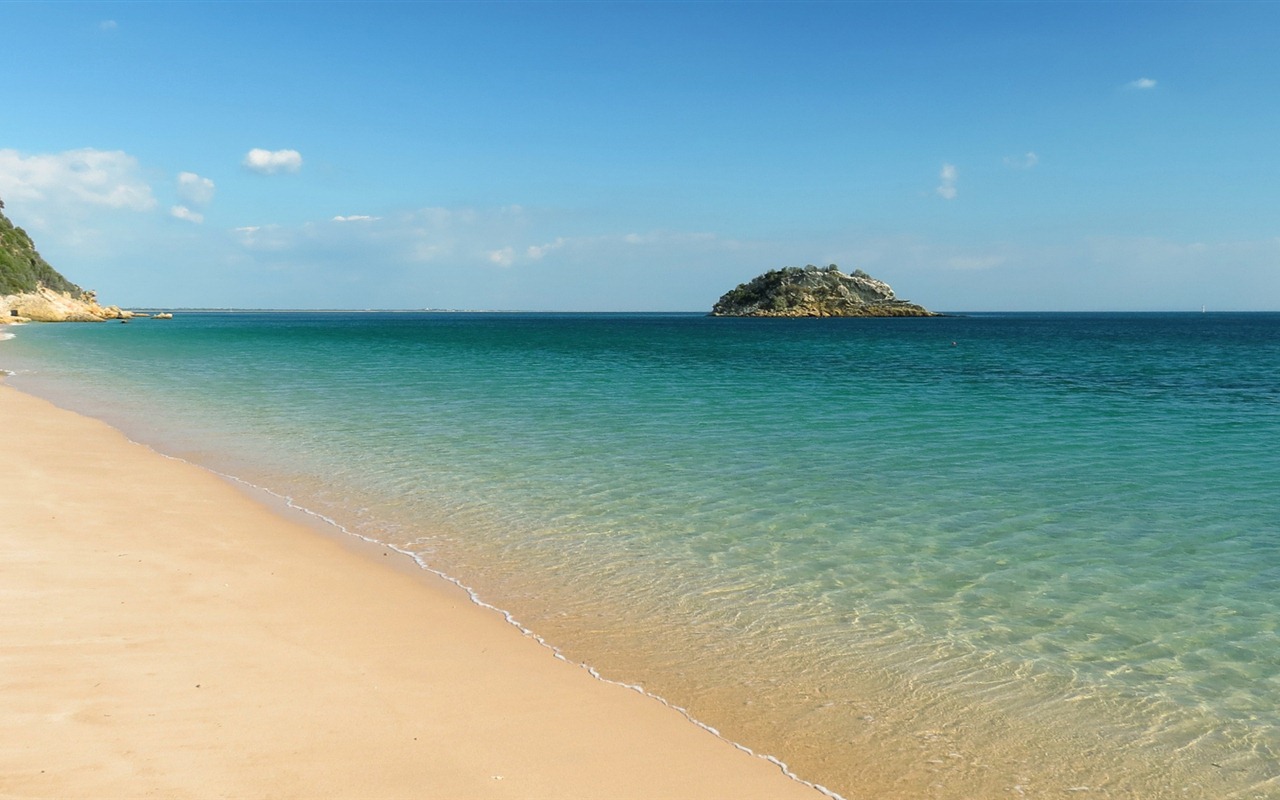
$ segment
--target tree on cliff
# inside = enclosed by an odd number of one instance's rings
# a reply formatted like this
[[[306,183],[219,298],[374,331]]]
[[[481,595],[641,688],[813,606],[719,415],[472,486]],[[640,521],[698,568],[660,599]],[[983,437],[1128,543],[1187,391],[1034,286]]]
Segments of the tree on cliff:
[[[83,294],[83,289],[68,280],[46,262],[37,252],[31,239],[23,229],[15,226],[3,213],[4,203],[0,198],[0,296],[33,292],[42,286],[58,291],[79,295]]]

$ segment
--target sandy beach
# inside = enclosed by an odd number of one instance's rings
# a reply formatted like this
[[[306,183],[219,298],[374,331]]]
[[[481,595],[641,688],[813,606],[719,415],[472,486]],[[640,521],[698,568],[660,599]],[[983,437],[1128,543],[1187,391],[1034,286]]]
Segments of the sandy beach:
[[[400,554],[326,536],[256,501],[224,479],[131,442],[108,426],[0,385],[0,424],[5,446],[0,512],[0,797],[708,798],[819,798],[819,791],[787,778],[777,765],[733,747],[649,696],[595,679],[579,665],[567,663],[452,585],[419,569]]]

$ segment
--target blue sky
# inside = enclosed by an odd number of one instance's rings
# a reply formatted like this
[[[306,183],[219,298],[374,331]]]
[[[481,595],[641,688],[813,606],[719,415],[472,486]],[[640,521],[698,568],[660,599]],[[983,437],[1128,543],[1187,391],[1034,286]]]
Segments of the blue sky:
[[[0,200],[55,267],[108,302],[140,306],[594,310],[708,310],[722,292],[770,268],[811,263],[863,269],[893,285],[899,296],[941,310],[1280,309],[1280,3],[714,3],[4,3],[5,83],[0,111]]]

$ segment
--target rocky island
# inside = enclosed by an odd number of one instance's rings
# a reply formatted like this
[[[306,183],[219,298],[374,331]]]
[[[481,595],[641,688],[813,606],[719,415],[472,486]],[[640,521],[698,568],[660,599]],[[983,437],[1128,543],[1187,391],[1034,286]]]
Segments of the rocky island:
[[[860,270],[845,275],[834,263],[828,266],[787,267],[769,271],[724,294],[712,309],[711,316],[784,317],[922,317],[941,316],[918,305],[896,298],[892,287]]]
[[[99,306],[94,292],[84,290],[68,280],[44,260],[36,250],[31,239],[23,229],[15,226],[3,213],[4,203],[0,199],[0,324],[34,321],[104,321],[110,319],[126,320],[137,315],[114,306]]]

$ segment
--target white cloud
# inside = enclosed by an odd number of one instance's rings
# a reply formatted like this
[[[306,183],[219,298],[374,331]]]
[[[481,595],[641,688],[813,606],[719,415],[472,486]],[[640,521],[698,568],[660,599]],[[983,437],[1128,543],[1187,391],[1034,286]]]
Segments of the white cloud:
[[[1020,156],[1012,156],[1004,158],[1004,164],[1008,167],[1015,169],[1029,170],[1036,166],[1039,162],[1039,158],[1037,154],[1030,151]]]
[[[183,172],[178,175],[178,195],[187,205],[198,206],[206,206],[212,201],[215,191],[214,181],[191,172]]]
[[[526,250],[526,255],[529,259],[536,260],[540,260],[549,253],[562,248],[570,241],[564,237],[557,237],[554,241],[541,245],[530,245]]]
[[[512,265],[515,259],[514,247],[507,246],[499,249],[490,251],[486,254],[489,261],[497,265],[505,267]]]
[[[301,154],[297,150],[287,149],[272,151],[259,148],[253,148],[247,153],[242,162],[243,166],[255,172],[262,174],[272,174],[283,171],[296,172],[300,170],[303,162]]]
[[[632,250],[638,247],[683,249],[687,248],[725,250],[735,249],[741,244],[733,240],[722,239],[712,232],[686,232],[654,231],[645,234],[631,233],[620,235],[603,235],[583,237],[557,237],[548,243],[528,246],[524,252],[525,258],[531,261],[540,260],[557,251],[568,250],[574,253],[604,251],[616,251],[620,245]]]
[[[114,20],[104,20],[99,23],[99,28],[104,31],[115,31],[118,27],[118,23]]]
[[[736,244],[711,234],[676,231],[639,232],[627,242],[627,231],[586,236],[558,235],[559,213],[543,216],[539,211],[509,206],[481,208],[426,208],[391,214],[376,222],[346,219],[340,223],[328,214],[311,223],[276,225],[255,222],[224,232],[221,242],[236,248],[225,260],[248,275],[262,276],[254,288],[254,297],[267,297],[268,285],[281,291],[274,303],[321,307],[381,307],[606,309],[618,307],[629,310],[670,307],[666,281],[646,278],[652,269],[672,271],[693,259],[698,267],[697,289],[682,284],[682,291],[713,299],[724,291],[723,281],[706,265],[715,264]],[[700,308],[701,301],[682,300],[678,308]],[[301,287],[291,295],[283,291],[286,286]]]
[[[9,201],[47,202],[57,205],[87,205],[139,211],[151,210],[156,204],[150,186],[138,175],[139,167],[136,159],[121,151],[104,151],[87,148],[59,153],[26,156],[14,149],[0,149],[0,196]]]
[[[425,208],[384,219],[370,215],[338,215],[315,222],[293,225],[252,225],[235,229],[235,239],[247,252],[286,254],[300,262],[329,263],[337,258],[350,263],[352,253],[379,253],[378,260],[391,264],[426,265],[440,263],[452,265],[468,264],[479,267],[510,266],[521,259],[521,220],[509,209]]]
[[[957,195],[956,183],[958,178],[958,172],[955,165],[944,163],[939,175],[940,181],[939,185],[935,190],[938,195],[947,200],[953,200]]]
[[[516,259],[515,249],[506,243],[517,239],[527,222],[523,210],[518,207],[478,210],[470,208],[457,209],[431,207],[421,209],[385,224],[386,242],[399,241],[412,261],[423,263],[444,260],[510,266]]]
[[[1141,90],[1147,90],[1154,89],[1158,82],[1152,78],[1142,77],[1126,84],[1127,88]]]
[[[239,227],[234,229],[238,241],[244,249],[259,253],[276,253],[297,251],[306,241],[309,225],[295,230],[275,224]]]
[[[177,205],[170,208],[170,215],[176,218],[193,222],[198,224],[204,221],[203,214],[190,210],[187,206]]]

